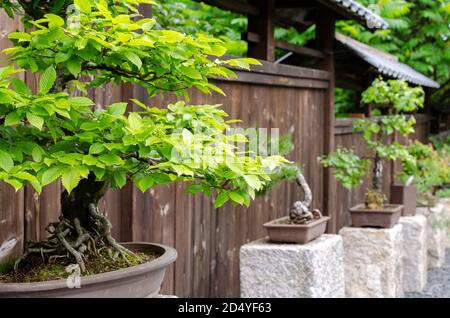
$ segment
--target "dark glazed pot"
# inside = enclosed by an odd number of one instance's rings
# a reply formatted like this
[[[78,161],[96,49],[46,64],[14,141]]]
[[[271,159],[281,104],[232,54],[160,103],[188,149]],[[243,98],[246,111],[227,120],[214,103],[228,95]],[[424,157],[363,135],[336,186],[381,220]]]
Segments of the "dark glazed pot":
[[[399,204],[404,206],[402,213],[402,216],[414,216],[416,212],[416,205],[417,195],[415,186],[407,186],[399,184],[392,184],[390,188],[390,203],[395,204]]]
[[[327,223],[330,217],[325,216],[321,218],[310,223],[305,225],[299,224],[279,224],[276,222],[287,220],[290,218],[286,217],[281,218],[268,222],[263,225],[267,230],[270,240],[270,241],[280,243],[295,243],[304,244],[315,239],[324,233],[326,229]]]
[[[164,276],[166,267],[175,261],[177,256],[176,250],[167,246],[151,243],[123,243],[122,245],[127,248],[137,252],[148,253],[161,253],[160,257],[144,264],[114,271],[85,277],[81,278],[80,288],[75,288],[71,289],[67,287],[66,279],[42,282],[24,283],[0,283],[0,297],[28,298],[35,297],[94,298],[135,298],[154,297],[158,295]]]
[[[400,205],[386,204],[382,208],[376,209],[367,209],[364,204],[360,204],[350,209],[351,218],[352,226],[357,227],[369,227],[390,228],[398,223],[404,205]]]

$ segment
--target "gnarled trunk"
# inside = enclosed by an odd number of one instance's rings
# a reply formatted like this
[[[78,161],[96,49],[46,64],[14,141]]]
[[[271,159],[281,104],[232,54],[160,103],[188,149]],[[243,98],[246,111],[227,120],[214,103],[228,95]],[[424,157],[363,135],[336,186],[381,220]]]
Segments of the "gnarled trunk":
[[[372,188],[376,190],[381,192],[382,190],[382,177],[383,167],[382,160],[378,154],[375,154],[374,161],[373,171],[372,182]]]
[[[82,179],[69,195],[67,191],[64,191],[61,195],[61,213],[64,218],[72,222],[77,218],[82,226],[88,230],[90,229],[89,219],[90,211],[90,205],[93,204],[97,207],[100,200],[108,189],[107,183],[95,181],[95,175],[91,173],[87,179]]]
[[[319,219],[323,216],[320,211],[316,209],[310,211],[310,205],[312,201],[312,193],[310,188],[302,173],[299,172],[297,175],[297,183],[302,189],[304,193],[304,200],[296,201],[290,211],[289,215],[292,223],[299,224],[307,224],[315,219]]]
[[[95,175],[91,173],[86,179],[82,179],[76,188],[74,188],[70,194],[65,190],[61,195],[61,215],[58,222],[50,223],[46,230],[52,235],[48,240],[28,243],[27,249],[24,254],[15,264],[16,271],[20,263],[24,260],[31,254],[40,254],[44,261],[50,261],[54,258],[58,258],[65,257],[75,261],[80,268],[81,272],[86,273],[85,260],[89,258],[96,258],[108,259],[115,262],[118,256],[121,256],[128,265],[136,265],[129,261],[132,259],[134,263],[143,261],[135,254],[118,244],[111,235],[112,226],[108,219],[98,211],[98,203],[105,193],[109,185],[105,182],[96,182]]]

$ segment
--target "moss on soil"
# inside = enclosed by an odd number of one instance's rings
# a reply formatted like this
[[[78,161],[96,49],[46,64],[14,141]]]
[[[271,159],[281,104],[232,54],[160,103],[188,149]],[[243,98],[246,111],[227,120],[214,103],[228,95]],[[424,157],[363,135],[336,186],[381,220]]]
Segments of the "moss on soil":
[[[13,283],[36,282],[63,279],[67,278],[71,273],[65,271],[66,266],[76,263],[73,260],[66,257],[57,259],[53,262],[43,263],[42,258],[38,255],[30,255],[19,267],[18,272],[14,272],[14,262],[0,264],[0,283]],[[114,261],[103,255],[103,257],[91,257],[85,260],[86,270],[88,271],[82,276],[86,276],[103,273],[130,267],[121,256]],[[128,257],[129,262],[134,266],[142,264],[157,258],[161,255],[153,254],[135,253],[140,258],[134,257]]]
[[[291,219],[287,218],[289,219],[285,219],[274,222],[274,224],[292,225],[294,225],[294,224]]]

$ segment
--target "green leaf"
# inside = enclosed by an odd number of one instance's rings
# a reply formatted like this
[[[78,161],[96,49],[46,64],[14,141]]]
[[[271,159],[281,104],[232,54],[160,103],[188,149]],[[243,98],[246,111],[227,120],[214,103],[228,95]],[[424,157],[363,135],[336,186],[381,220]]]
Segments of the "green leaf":
[[[86,13],[90,13],[91,11],[91,5],[89,0],[74,0],[74,4],[82,11],[80,12]]]
[[[13,186],[16,191],[16,192],[22,188],[24,184],[23,183],[22,181],[15,179],[4,179],[4,181],[12,186]]]
[[[58,179],[61,175],[61,167],[52,167],[48,169],[42,174],[41,181],[42,186],[48,185]]]
[[[127,60],[128,60],[132,63],[139,69],[142,67],[142,61],[137,54],[136,54],[132,52],[128,51],[129,52],[125,52],[124,56],[125,56]]]
[[[12,40],[26,41],[30,41],[31,39],[31,35],[27,33],[23,32],[10,32],[12,33],[8,34],[8,38]]]
[[[14,162],[10,154],[2,150],[0,150],[0,168],[9,173],[14,166]]]
[[[59,17],[58,15],[52,14],[46,14],[45,17],[46,18],[49,20],[49,28],[55,27],[59,27],[64,26],[65,22],[63,18]]]
[[[137,113],[133,112],[131,112],[128,117],[128,121],[131,128],[131,129],[136,130],[142,127],[142,120],[141,116]]]
[[[118,188],[121,188],[126,184],[127,180],[126,175],[126,171],[122,170],[116,170],[113,176],[115,184]]]
[[[127,107],[128,104],[126,103],[117,103],[110,105],[107,109],[108,113],[112,115],[113,116],[120,116],[125,114]]]
[[[79,184],[81,178],[85,178],[89,175],[89,171],[86,167],[82,166],[76,166],[78,167],[73,167],[67,168],[63,171],[62,176],[62,183],[64,187],[67,191],[70,194],[73,189]]]
[[[70,58],[72,53],[64,52],[58,52],[55,56],[55,63],[58,64],[64,62],[65,62]]]
[[[154,183],[159,184],[164,184],[169,183],[172,181],[168,175],[164,173],[155,172],[150,175],[150,176],[154,182]]]
[[[135,184],[141,192],[145,192],[146,191],[154,185],[154,181],[152,177],[148,176],[143,176],[143,177],[135,181]]]
[[[42,94],[46,94],[50,91],[54,84],[57,76],[54,66],[49,66],[44,72],[41,76],[39,83],[39,92]]]
[[[217,197],[214,203],[214,207],[217,208],[219,208],[225,204],[230,199],[229,194],[227,191],[222,191]]]
[[[245,194],[239,191],[231,191],[230,193],[229,191],[229,196],[231,199],[233,201],[239,204],[244,204],[245,198]]]
[[[67,61],[66,66],[70,73],[76,78],[77,78],[81,71],[81,63],[79,58],[75,56],[73,56]]]
[[[5,92],[0,91],[0,105],[3,104],[12,104],[14,101],[13,97],[9,94]],[[11,91],[10,91],[11,93],[13,92]]]
[[[104,168],[96,167],[91,167],[91,169],[94,173],[96,177],[96,178],[98,181],[102,180],[105,174],[106,170]]]
[[[185,65],[181,65],[179,68],[179,69],[182,73],[188,77],[192,78],[193,79],[202,79],[202,77],[201,73],[197,70],[193,68],[184,66]]]
[[[33,148],[32,153],[32,157],[35,162],[41,162],[42,160],[43,151],[41,147],[37,146]]]
[[[227,51],[227,50],[224,46],[218,45],[212,45],[211,48],[210,54],[214,55],[215,56],[220,56],[224,55]]]
[[[41,117],[34,114],[30,112],[27,112],[26,115],[27,119],[30,123],[33,126],[39,129],[39,130],[43,130],[42,129],[44,123],[44,119]]]
[[[85,155],[83,158],[82,163],[85,165],[92,166],[96,165],[98,161],[97,162],[97,158],[91,155]]]
[[[258,190],[261,188],[262,184],[258,176],[252,175],[244,175],[244,178],[248,185],[253,188],[253,189]]]
[[[69,100],[71,104],[73,104],[79,106],[91,106],[95,104],[92,100],[86,97],[74,97]]]
[[[187,192],[190,193],[194,194],[197,193],[203,192],[204,188],[201,184],[193,184],[189,186],[186,189]]]
[[[178,42],[183,39],[183,34],[182,34],[179,32],[171,30],[162,30],[158,32],[160,33],[160,35],[158,39],[159,42],[168,43],[174,43]]]
[[[104,163],[108,165],[119,165],[123,164],[123,160],[117,155],[113,154],[104,154],[99,156],[99,160]]]
[[[21,119],[21,118],[17,112],[18,111],[15,111],[10,113],[5,117],[5,121],[4,125],[7,126],[11,126],[19,123]]]
[[[92,154],[98,154],[102,153],[105,149],[105,148],[104,144],[99,143],[95,143],[90,146],[89,153]]]
[[[32,92],[30,88],[21,80],[17,78],[13,78],[12,77],[11,82],[14,88],[19,94],[28,95],[32,95]]]

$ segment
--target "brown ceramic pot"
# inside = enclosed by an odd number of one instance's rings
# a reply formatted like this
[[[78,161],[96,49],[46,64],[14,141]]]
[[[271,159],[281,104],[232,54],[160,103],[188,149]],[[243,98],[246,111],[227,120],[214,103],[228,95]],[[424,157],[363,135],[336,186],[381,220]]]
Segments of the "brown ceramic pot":
[[[269,237],[272,242],[283,243],[295,243],[304,244],[315,239],[324,233],[326,229],[327,221],[331,218],[323,215],[323,217],[310,223],[305,225],[297,224],[280,224],[277,222],[288,220],[290,217],[285,217],[281,218],[268,222],[263,225],[267,230]]]
[[[80,288],[67,288],[66,279],[42,282],[24,283],[0,283],[0,297],[28,298],[37,297],[48,297],[97,298],[135,298],[154,297],[158,295],[164,276],[166,267],[175,261],[177,254],[176,249],[162,245],[151,243],[123,243],[122,245],[134,251],[145,253],[156,253],[161,254],[161,256],[147,263],[132,267],[86,277],[82,277],[80,281]]]
[[[390,228],[398,223],[403,207],[402,205],[387,204],[382,207],[378,209],[367,209],[364,204],[360,204],[350,209],[351,219],[352,226],[357,227],[371,227]]]
[[[390,203],[395,204],[403,205],[402,216],[411,216],[415,215],[416,211],[416,207],[417,195],[415,186],[407,186],[400,184],[392,184],[390,188]]]

